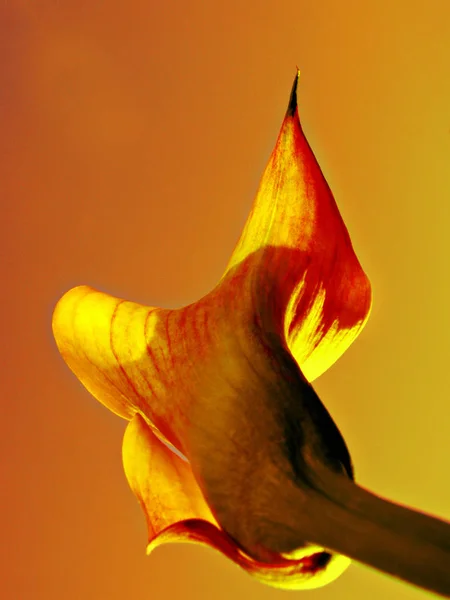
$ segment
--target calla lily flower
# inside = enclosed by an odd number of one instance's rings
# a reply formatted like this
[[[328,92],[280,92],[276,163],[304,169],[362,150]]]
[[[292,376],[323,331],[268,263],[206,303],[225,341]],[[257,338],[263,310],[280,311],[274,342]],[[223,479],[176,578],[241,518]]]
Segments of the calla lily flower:
[[[353,559],[437,593],[450,596],[450,524],[383,499],[355,484],[350,455],[339,430],[310,384],[343,354],[367,322],[371,304],[371,285],[358,260],[332,194],[301,128],[297,107],[297,74],[281,130],[242,234],[219,284],[207,295],[189,306],[173,310],[146,306],[119,299],[84,285],[70,290],[59,300],[53,315],[53,332],[62,357],[89,392],[113,412],[129,421],[123,440],[123,461],[126,477],[147,518],[149,554],[160,543],[181,541],[204,544],[217,549],[259,581],[279,588],[304,589],[325,585],[340,575]]]

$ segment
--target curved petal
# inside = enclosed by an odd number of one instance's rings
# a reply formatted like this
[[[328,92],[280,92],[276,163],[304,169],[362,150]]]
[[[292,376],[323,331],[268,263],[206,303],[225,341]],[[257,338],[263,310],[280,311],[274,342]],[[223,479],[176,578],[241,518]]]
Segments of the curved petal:
[[[145,306],[116,298],[87,286],[79,286],[66,293],[59,301],[54,311],[52,324],[54,336],[59,350],[66,363],[90,393],[112,411],[125,419],[130,419],[138,412],[146,417],[159,437],[189,457],[189,447],[199,428],[203,430],[212,425],[211,418],[216,419],[222,428],[223,397],[239,388],[244,395],[243,387],[253,377],[252,364],[258,362],[262,373],[267,367],[265,357],[256,357],[255,342],[247,333],[240,295],[229,286],[222,293],[217,289],[204,299],[192,305],[176,310],[168,310]],[[253,363],[247,362],[242,347],[246,344]]]
[[[170,340],[167,335],[167,323],[173,311],[144,306],[116,298],[87,286],[79,286],[66,293],[59,301],[54,311],[52,323],[54,336],[59,350],[66,363],[91,394],[113,412],[126,419],[131,419],[136,412],[144,413],[150,418],[155,432],[160,438],[173,444],[180,450],[180,445],[173,432],[177,420],[177,406],[168,402],[163,403],[158,399],[165,396],[164,391],[174,383],[174,378],[179,375],[173,372],[173,357],[169,347]],[[174,427],[169,427],[167,423],[172,423]]]
[[[183,542],[198,543],[212,547],[221,552],[258,580],[274,587],[290,589],[309,589],[325,585],[339,576],[351,562],[348,558],[338,555],[332,555],[315,545],[299,550],[296,559],[288,559],[272,553],[269,563],[255,561],[244,553],[229,535],[220,529],[203,497],[187,461],[180,459],[158,440],[141,416],[137,414],[127,426],[123,443],[123,461],[125,473],[130,486],[144,511],[148,527],[148,539],[147,554],[164,542]]]
[[[252,266],[257,302],[265,307],[265,328],[283,332],[288,346],[308,381],[315,379],[336,361],[358,335],[368,318],[371,302],[370,284],[355,255],[348,232],[340,215],[331,191],[302,130],[297,109],[298,72],[294,82],[288,109],[277,142],[264,173],[246,225],[229,262],[224,277],[234,268],[252,256]]]
[[[209,295],[192,305],[175,311],[144,306],[112,297],[85,286],[76,287],[63,296],[55,308],[52,325],[58,347],[67,364],[90,392],[115,413],[129,420],[139,410],[151,421],[156,433],[182,451],[189,402],[196,402],[199,395],[207,395],[202,385],[194,386],[205,373],[199,373],[199,365],[208,365],[210,381],[219,376],[225,381],[243,379],[241,350],[244,346],[252,364],[256,364],[252,323],[261,324],[260,332],[282,337],[308,380],[314,379],[337,359],[356,336],[367,318],[370,304],[370,286],[355,256],[346,230],[329,189],[300,127],[296,102],[296,78],[290,104],[274,151],[265,172],[249,219],[226,272],[220,283]],[[179,394],[172,393],[174,386],[178,389],[188,386],[189,390]],[[224,347],[228,355],[224,361]]]

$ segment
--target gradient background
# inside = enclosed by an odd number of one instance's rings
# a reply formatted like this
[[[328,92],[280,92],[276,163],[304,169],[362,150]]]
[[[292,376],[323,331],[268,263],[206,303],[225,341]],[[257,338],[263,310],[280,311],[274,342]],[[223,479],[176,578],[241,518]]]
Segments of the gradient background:
[[[145,520],[121,470],[121,439],[126,424],[94,401],[61,361],[51,335],[51,312],[58,298],[72,286],[86,283],[121,297],[152,305],[181,306],[208,292],[221,275],[246,218],[261,175],[281,125],[297,63],[301,69],[300,114],[307,135],[338,202],[360,258],[374,285],[374,309],[366,329],[344,357],[317,382],[315,387],[339,425],[352,453],[359,482],[380,494],[450,519],[449,453],[450,215],[450,4],[444,0],[415,1],[297,0],[230,0],[226,2],[46,0],[39,3],[9,0],[1,3],[0,149],[2,309],[1,380],[2,384],[0,594],[5,600],[241,599],[400,600],[425,598],[426,593],[355,564],[338,581],[323,589],[296,593],[275,590],[257,583],[217,552],[192,545],[165,545],[147,559]]]

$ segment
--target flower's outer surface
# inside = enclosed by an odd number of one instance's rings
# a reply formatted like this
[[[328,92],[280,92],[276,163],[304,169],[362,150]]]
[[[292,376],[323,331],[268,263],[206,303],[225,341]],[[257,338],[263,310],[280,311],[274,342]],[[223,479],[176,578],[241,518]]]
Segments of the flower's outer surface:
[[[350,560],[343,556],[324,552],[323,548],[310,545],[298,551],[295,559],[275,555],[271,564],[252,559],[220,528],[205,500],[187,462],[181,459],[155,436],[142,417],[136,414],[126,429],[123,445],[123,460],[125,472],[131,488],[138,499],[146,516],[149,535],[147,554],[164,542],[182,542],[200,543],[216,548],[260,581],[274,587],[296,589],[307,589],[322,586],[338,577],[350,565]]]
[[[53,332],[62,357],[90,393],[111,410],[129,421],[123,441],[123,459],[126,476],[146,515],[149,535],[148,552],[164,541],[187,541],[204,543],[221,551],[257,579],[272,586],[296,589],[322,586],[335,578],[349,565],[349,559],[325,548],[339,549],[337,543],[326,544],[327,484],[336,487],[342,513],[345,502],[351,508],[353,496],[346,498],[347,483],[352,486],[353,472],[348,450],[336,426],[309,383],[331,366],[355,339],[368,318],[371,301],[370,285],[357,259],[330,190],[303,133],[297,113],[297,73],[285,119],[240,240],[217,287],[196,303],[176,310],[148,307],[109,296],[84,285],[68,291],[57,304],[53,318]],[[378,566],[377,560],[351,548],[347,554]],[[356,507],[363,514],[365,496],[358,496]],[[318,517],[317,507],[324,505],[324,513]],[[426,527],[419,518],[417,529]],[[181,458],[169,445],[188,458]]]

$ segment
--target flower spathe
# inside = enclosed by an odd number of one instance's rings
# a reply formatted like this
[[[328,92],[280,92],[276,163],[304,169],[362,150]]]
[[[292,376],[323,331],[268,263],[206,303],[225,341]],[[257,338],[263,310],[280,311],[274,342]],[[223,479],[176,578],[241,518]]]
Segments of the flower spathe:
[[[272,586],[296,589],[318,587],[334,579],[349,565],[349,559],[292,534],[290,526],[278,522],[290,509],[290,488],[298,476],[298,452],[308,444],[327,467],[352,479],[352,467],[344,441],[320,402],[316,405],[310,382],[331,366],[356,338],[368,318],[371,301],[370,284],[357,259],[335,201],[302,131],[297,112],[297,74],[285,118],[242,235],[217,286],[198,302],[176,310],[150,307],[115,298],[85,285],[72,289],[59,300],[53,316],[53,332],[62,357],[89,392],[112,411],[130,421],[123,442],[124,469],[129,483],[147,517],[150,549],[165,541],[195,541],[216,548],[259,580]],[[185,461],[166,445],[170,444],[189,459]],[[305,511],[309,510],[310,495],[305,491]],[[301,436],[293,430],[302,421]]]
[[[277,587],[291,589],[309,589],[322,586],[339,576],[349,565],[350,559],[340,555],[332,555],[312,545],[302,549],[296,559],[290,560],[281,556],[275,557],[272,564],[257,561],[246,555],[220,527],[211,512],[196,482],[189,464],[179,457],[157,438],[140,414],[136,414],[127,426],[123,442],[123,461],[126,477],[146,516],[149,536],[147,550],[147,555],[162,542],[183,542],[200,543],[217,549],[261,582]]]

